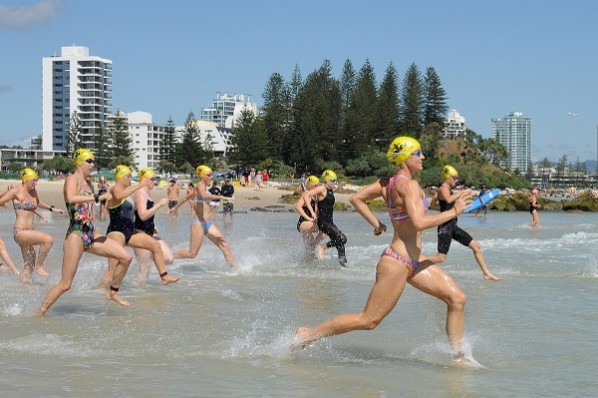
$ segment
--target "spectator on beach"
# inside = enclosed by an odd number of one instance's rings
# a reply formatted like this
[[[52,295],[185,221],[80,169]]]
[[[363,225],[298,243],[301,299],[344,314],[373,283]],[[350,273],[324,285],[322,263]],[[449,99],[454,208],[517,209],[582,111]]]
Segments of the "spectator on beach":
[[[178,203],[178,200],[180,192],[180,187],[177,182],[174,178],[170,178],[169,184],[167,188],[168,208],[171,209],[175,207]]]
[[[230,179],[226,179],[221,189],[221,194],[223,197],[223,218],[225,221],[227,213],[229,215],[231,222],[233,215],[234,207],[233,203],[234,195],[234,191],[235,193],[234,187],[231,183]]]
[[[217,215],[220,204],[220,199],[214,199],[209,201],[210,209],[210,210],[212,214],[212,219],[215,220]],[[221,191],[218,182],[215,180],[212,181],[212,185],[209,189],[208,192],[211,194],[215,196],[219,196],[221,195]]]

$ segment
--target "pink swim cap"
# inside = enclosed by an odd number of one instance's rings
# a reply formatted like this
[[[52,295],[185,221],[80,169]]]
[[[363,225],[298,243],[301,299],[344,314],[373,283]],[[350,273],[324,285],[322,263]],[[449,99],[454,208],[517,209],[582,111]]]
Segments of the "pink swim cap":
[[[539,191],[538,190],[534,188],[532,191],[532,194],[537,195]]]

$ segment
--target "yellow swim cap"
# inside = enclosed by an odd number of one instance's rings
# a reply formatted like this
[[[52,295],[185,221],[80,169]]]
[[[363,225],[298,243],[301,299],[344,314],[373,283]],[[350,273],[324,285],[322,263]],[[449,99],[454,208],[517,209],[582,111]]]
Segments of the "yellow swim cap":
[[[114,174],[115,180],[119,180],[124,177],[132,173],[131,169],[127,166],[122,164],[118,165],[117,165],[114,171]]]
[[[335,172],[329,169],[324,171],[321,177],[322,179],[325,183],[329,181],[330,180],[337,180],[337,176]]]
[[[155,172],[152,168],[146,167],[142,169],[141,169],[138,174],[139,181],[141,181],[145,179],[149,179],[155,176]]]
[[[389,146],[389,148],[386,156],[388,160],[398,166],[406,162],[409,157],[416,151],[421,148],[420,143],[412,137],[406,136],[399,136],[394,139]]]
[[[306,181],[307,185],[307,188],[310,189],[314,186],[319,184],[320,181],[318,177],[314,175],[310,175],[307,179]]]
[[[458,172],[457,171],[453,166],[449,165],[445,165],[443,168],[442,173],[442,177],[443,179],[447,179],[451,177],[454,177],[458,176]]]
[[[25,182],[32,179],[38,179],[38,175],[36,171],[30,168],[26,168],[21,171],[21,181],[24,182]]]
[[[89,159],[94,159],[95,157],[93,153],[89,150],[85,148],[79,148],[72,154],[74,164],[78,167],[79,166],[85,161]]]
[[[201,178],[202,178],[209,174],[213,172],[211,168],[209,166],[205,165],[198,165],[196,169],[196,174]]]

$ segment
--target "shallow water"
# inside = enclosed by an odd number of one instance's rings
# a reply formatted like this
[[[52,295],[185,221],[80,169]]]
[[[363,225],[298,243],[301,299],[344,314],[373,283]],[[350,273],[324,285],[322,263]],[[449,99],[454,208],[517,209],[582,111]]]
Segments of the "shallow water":
[[[348,235],[348,269],[341,268],[331,252],[322,262],[304,262],[295,213],[237,213],[232,224],[219,225],[232,246],[240,268],[232,273],[215,245],[206,240],[196,261],[177,260],[168,271],[183,278],[177,285],[162,286],[154,269],[146,285],[135,284],[136,263],[132,265],[120,293],[133,304],[128,309],[106,301],[96,286],[107,260],[85,254],[71,291],[59,299],[42,320],[32,316],[48,289],[59,279],[66,219],[56,217],[38,228],[54,235],[55,244],[47,263],[51,278],[23,286],[7,274],[0,275],[0,396],[15,397],[144,397],[359,396],[486,397],[529,396],[580,397],[596,395],[598,367],[598,214],[541,213],[542,227],[536,231],[526,227],[532,218],[526,213],[491,213],[486,221],[463,215],[458,223],[481,243],[491,271],[503,278],[501,282],[485,282],[471,252],[454,241],[445,268],[468,296],[465,342],[469,353],[487,369],[469,370],[452,367],[444,331],[445,305],[409,286],[395,309],[375,331],[351,333],[319,341],[305,351],[290,353],[287,348],[298,325],[313,325],[340,313],[362,309],[374,279],[376,262],[391,236],[372,237],[370,226],[355,213],[337,213],[335,222]],[[162,235],[176,250],[187,246],[189,224],[186,218],[175,220],[157,216]],[[5,210],[0,216],[8,249],[20,267],[20,252],[9,234],[14,215]],[[434,230],[424,233],[424,253],[434,253],[436,241]]]

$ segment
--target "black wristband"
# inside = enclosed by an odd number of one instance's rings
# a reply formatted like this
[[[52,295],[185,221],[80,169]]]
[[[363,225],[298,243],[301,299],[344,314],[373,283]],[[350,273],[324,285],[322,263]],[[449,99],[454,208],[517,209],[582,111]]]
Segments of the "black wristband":
[[[56,207],[53,205],[51,205],[49,209],[50,212],[53,212],[53,209]]]

